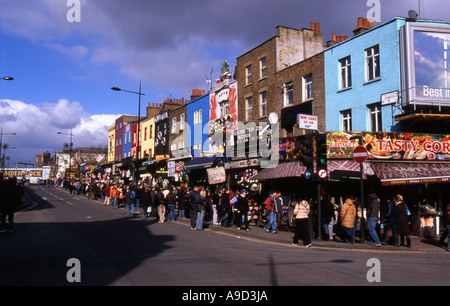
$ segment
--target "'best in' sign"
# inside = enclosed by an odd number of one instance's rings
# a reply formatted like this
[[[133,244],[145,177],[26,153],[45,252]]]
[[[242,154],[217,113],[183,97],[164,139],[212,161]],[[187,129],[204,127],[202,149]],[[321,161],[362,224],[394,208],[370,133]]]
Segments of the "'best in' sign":
[[[318,118],[319,117],[305,114],[298,114],[298,122],[299,128],[303,129],[316,130],[318,129]]]

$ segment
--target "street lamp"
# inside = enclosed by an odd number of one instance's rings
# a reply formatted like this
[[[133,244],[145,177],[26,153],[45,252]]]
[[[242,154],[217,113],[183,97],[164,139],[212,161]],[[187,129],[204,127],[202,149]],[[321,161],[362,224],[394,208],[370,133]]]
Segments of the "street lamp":
[[[57,134],[65,135],[69,135],[70,136],[69,141],[69,178],[72,173],[71,168],[72,162],[71,164],[72,152],[72,138],[73,134],[72,133],[72,129],[71,129],[69,134],[60,132],[57,132]]]
[[[14,80],[14,78],[9,76],[6,76],[0,79],[7,80]]]
[[[1,128],[0,133],[0,157],[2,156],[1,152],[3,145],[2,146],[2,141],[3,135],[16,135],[16,133],[3,133],[3,131]],[[3,170],[4,168],[4,158],[3,160]],[[4,145],[6,146],[6,144]],[[4,148],[6,149],[6,147]]]
[[[4,152],[2,158],[1,156],[2,162],[2,169],[4,172],[5,166],[5,160],[9,160],[9,157],[6,156],[6,150],[9,149],[16,149],[16,147],[15,146],[11,147],[10,148],[7,144],[3,144],[5,145],[2,145]]]
[[[140,80],[139,87],[139,92],[130,91],[128,90],[122,89],[118,87],[112,87],[111,90],[118,91],[123,91],[139,95],[138,112],[138,119],[137,134],[136,159],[139,159],[140,151],[140,140],[139,142],[140,136],[140,111],[141,99],[141,95],[145,95],[145,94],[141,92],[141,82]]]

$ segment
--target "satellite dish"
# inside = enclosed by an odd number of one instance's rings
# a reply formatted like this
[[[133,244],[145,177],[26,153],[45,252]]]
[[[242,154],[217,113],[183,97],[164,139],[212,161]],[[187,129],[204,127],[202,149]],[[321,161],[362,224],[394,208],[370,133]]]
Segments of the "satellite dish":
[[[418,13],[414,10],[409,10],[408,14],[409,18],[413,19],[417,19],[418,15]]]
[[[269,115],[269,122],[272,124],[274,124],[278,122],[278,116],[275,112],[271,112]]]

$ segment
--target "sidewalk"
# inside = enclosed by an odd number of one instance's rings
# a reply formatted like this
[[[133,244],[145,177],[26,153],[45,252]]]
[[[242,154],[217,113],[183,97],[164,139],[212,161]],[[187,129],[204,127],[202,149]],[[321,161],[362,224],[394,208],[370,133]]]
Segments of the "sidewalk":
[[[336,241],[332,241],[312,240],[312,248],[334,249],[360,251],[365,252],[371,251],[378,252],[425,252],[448,252],[443,248],[438,245],[438,238],[431,239],[415,236],[411,236],[411,249],[403,246],[398,247],[391,245],[384,245],[380,247],[376,247],[363,243],[365,244],[360,243],[359,237],[356,237],[356,242],[352,244],[343,242],[338,237]],[[261,240],[278,244],[288,245],[292,247],[305,248],[300,239],[298,246],[293,246],[292,241],[294,234],[293,229],[287,230],[281,230],[274,234],[265,232],[265,228],[261,226],[249,225],[250,231],[242,230],[238,230],[235,225],[228,227],[223,227],[219,225],[215,225],[211,222],[206,222],[205,229],[207,231],[221,232],[230,235],[244,239],[255,240]],[[177,222],[189,224],[190,220],[186,219],[182,220],[178,219]]]

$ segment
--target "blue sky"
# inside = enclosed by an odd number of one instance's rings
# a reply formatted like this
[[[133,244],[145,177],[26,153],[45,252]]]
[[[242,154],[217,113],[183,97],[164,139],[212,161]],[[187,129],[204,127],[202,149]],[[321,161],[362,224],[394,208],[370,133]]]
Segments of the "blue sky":
[[[137,95],[112,91],[111,87],[116,86],[137,92],[140,80],[146,96],[142,99],[141,114],[145,113],[147,103],[161,102],[168,97],[189,99],[192,89],[207,89],[206,78],[213,68],[213,79],[218,78],[222,61],[228,60],[233,71],[237,57],[275,35],[276,25],[282,25],[297,28],[309,28],[311,22],[320,22],[325,44],[332,34],[352,36],[358,17],[366,17],[373,0],[318,0],[314,1],[300,0],[162,0],[80,0],[81,21],[71,23],[67,21],[68,0],[0,0],[0,77],[13,76],[15,81],[0,81],[0,125],[4,133],[16,131],[17,136],[5,136],[2,142],[17,148],[8,152],[11,162],[34,162],[35,155],[47,151],[61,150],[67,139],[55,132],[74,130],[74,147],[106,146],[107,138],[106,128],[121,114],[137,115]],[[409,9],[419,10],[419,1],[405,0],[380,0],[380,20],[375,26],[397,16],[407,16]],[[450,0],[421,0],[422,18],[445,20],[450,10]]]

